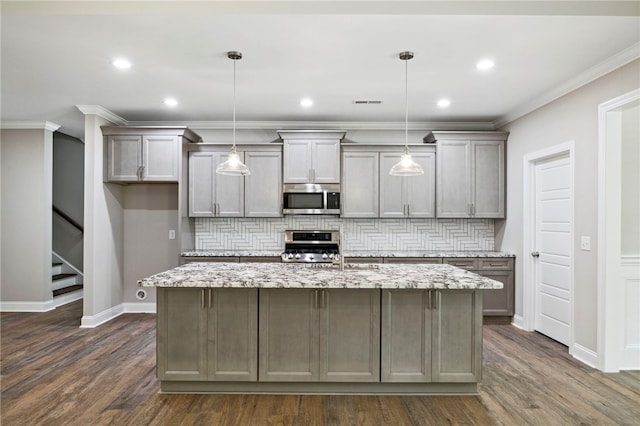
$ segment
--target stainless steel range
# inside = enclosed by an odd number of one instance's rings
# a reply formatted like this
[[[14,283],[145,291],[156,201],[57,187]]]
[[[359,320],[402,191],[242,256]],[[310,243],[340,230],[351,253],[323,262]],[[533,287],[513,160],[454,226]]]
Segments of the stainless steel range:
[[[325,263],[336,262],[340,260],[340,252],[339,248],[340,240],[340,231],[311,231],[305,230],[297,231],[288,229],[285,233],[285,249],[281,256],[283,262],[320,263]]]

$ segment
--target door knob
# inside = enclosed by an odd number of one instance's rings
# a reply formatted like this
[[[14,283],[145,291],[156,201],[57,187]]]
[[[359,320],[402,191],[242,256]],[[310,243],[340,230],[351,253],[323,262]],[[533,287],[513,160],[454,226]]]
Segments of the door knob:
[[[539,258],[540,254],[538,251],[533,251],[535,252],[531,252],[531,254],[532,256],[537,258],[538,256]]]

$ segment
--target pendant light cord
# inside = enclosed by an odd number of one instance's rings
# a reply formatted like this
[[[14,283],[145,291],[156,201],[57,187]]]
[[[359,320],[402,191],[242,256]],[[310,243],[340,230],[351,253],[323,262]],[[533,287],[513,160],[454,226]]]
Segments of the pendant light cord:
[[[408,60],[405,60],[405,148],[408,149]]]
[[[233,116],[233,146],[235,149],[236,141],[236,63],[237,59],[234,58],[233,61]]]

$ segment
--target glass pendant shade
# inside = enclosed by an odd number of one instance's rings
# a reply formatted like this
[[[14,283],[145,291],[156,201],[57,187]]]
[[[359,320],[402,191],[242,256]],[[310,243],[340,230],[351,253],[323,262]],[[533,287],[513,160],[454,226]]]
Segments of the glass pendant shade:
[[[420,164],[414,161],[407,147],[405,146],[403,153],[399,162],[392,167],[389,174],[395,176],[415,176],[424,174],[424,170]]]
[[[233,176],[243,176],[250,175],[250,170],[240,159],[239,155],[237,152],[235,141],[236,141],[236,61],[242,58],[242,53],[235,51],[231,51],[227,53],[228,58],[233,60],[234,65],[233,74],[233,144],[227,160],[216,167],[216,173],[219,174]]]
[[[414,161],[409,151],[408,144],[408,62],[406,62],[414,57],[413,52],[406,51],[399,54],[399,58],[405,62],[405,144],[403,153],[399,162],[390,169],[389,174],[393,176],[416,176],[424,174],[424,171],[421,165]]]
[[[247,166],[243,163],[241,161],[235,145],[231,149],[228,159],[224,162],[218,165],[216,169],[216,173],[219,174],[234,176],[243,176],[250,175],[250,171]]]

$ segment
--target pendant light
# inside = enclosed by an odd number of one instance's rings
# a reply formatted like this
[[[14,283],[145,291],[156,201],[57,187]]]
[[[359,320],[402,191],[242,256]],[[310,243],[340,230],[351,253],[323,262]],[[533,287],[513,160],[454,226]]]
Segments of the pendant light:
[[[227,53],[228,58],[233,60],[234,67],[233,70],[233,144],[228,159],[216,168],[216,173],[218,174],[234,176],[245,176],[250,174],[248,167],[243,163],[241,162],[238,152],[237,154],[236,141],[236,61],[242,58],[242,52],[231,51]]]
[[[408,144],[408,60],[412,59],[414,56],[413,52],[406,51],[399,54],[399,58],[405,62],[405,144],[402,156],[399,162],[393,166],[389,172],[390,175],[397,176],[415,176],[424,174],[424,171],[421,165],[414,161],[409,151]]]

